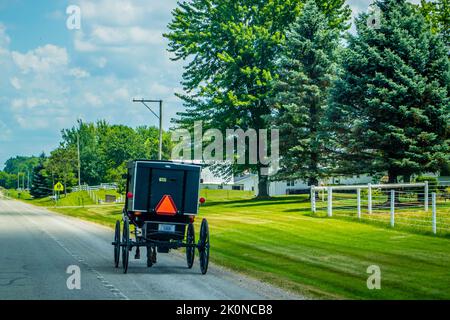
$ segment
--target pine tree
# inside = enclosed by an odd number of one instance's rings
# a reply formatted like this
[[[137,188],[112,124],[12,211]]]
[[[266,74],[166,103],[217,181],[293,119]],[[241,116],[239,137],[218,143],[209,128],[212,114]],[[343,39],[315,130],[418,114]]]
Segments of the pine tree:
[[[380,28],[372,28],[367,24],[368,14],[361,14],[356,20],[357,34],[349,37],[348,46],[343,59],[343,76],[337,83],[333,91],[333,103],[328,115],[329,129],[333,131],[334,141],[333,147],[343,173],[364,173],[387,172],[391,183],[397,182],[397,178],[402,175],[407,177],[413,174],[437,171],[448,159],[450,152],[448,140],[449,134],[449,90],[450,68],[445,45],[441,39],[433,33],[421,14],[410,4],[403,0],[385,0],[375,2],[382,12]]]
[[[330,28],[326,16],[320,12],[314,1],[307,1],[302,14],[287,34],[286,41],[279,63],[279,80],[275,81],[274,90],[277,94],[275,101],[278,107],[274,124],[280,128],[280,151],[282,155],[281,164],[282,168],[277,179],[300,179],[308,181],[309,185],[317,185],[319,179],[324,176],[324,163],[325,159],[323,123],[324,110],[327,106],[330,86],[333,80],[335,72],[336,49],[339,43],[339,29]]]
[[[42,198],[48,196],[52,194],[51,184],[49,182],[47,178],[44,174],[44,168],[43,159],[41,159],[40,163],[36,166],[34,167],[32,177],[32,185],[30,191],[31,196],[33,196],[33,198]]]

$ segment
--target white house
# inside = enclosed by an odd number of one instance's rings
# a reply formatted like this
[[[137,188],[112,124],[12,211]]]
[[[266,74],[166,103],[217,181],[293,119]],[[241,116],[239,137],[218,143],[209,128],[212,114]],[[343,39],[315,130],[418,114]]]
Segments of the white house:
[[[243,176],[237,177],[234,178],[234,185],[235,189],[240,190],[247,191],[251,191],[256,193],[258,186],[258,176],[255,174],[248,174]]]
[[[204,161],[194,160],[187,160],[179,161],[175,160],[173,161],[192,164],[197,164],[202,165],[202,169],[200,179],[200,187],[203,189],[225,189],[232,190],[233,186],[234,176],[232,172],[226,174],[221,174],[217,172],[213,172],[211,168],[205,165]]]
[[[271,196],[295,194],[302,194],[309,193],[310,188],[306,182],[299,180],[291,180],[289,181],[274,181],[269,183],[269,195]],[[249,174],[235,178],[233,189],[252,191],[256,194],[258,193],[258,176],[255,174]],[[337,177],[325,180],[320,183],[321,185],[334,184],[367,184],[372,182],[372,178],[366,175],[362,176],[344,177]]]
[[[183,163],[192,163],[204,165],[202,169],[200,184],[202,189],[242,190],[254,192],[255,195],[258,194],[258,176],[255,174],[248,174],[241,176],[235,177],[231,171],[228,173],[219,173],[207,166],[202,161],[192,160],[188,161],[184,159]],[[309,193],[310,188],[306,182],[299,180],[290,180],[288,181],[273,181],[269,183],[269,195],[271,196],[295,194],[302,194]],[[360,175],[362,176],[344,177],[337,177],[326,179],[320,183],[320,185],[339,184],[345,185],[360,184],[367,184],[372,182],[372,178],[367,175]]]

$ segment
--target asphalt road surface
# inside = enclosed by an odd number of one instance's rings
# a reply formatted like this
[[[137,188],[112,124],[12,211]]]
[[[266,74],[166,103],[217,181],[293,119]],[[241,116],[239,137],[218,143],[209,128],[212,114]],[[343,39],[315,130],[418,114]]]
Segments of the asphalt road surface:
[[[128,274],[123,274],[122,269],[113,267],[112,230],[98,225],[49,212],[44,209],[13,200],[2,199],[0,194],[0,299],[43,299],[47,300],[58,299],[205,299],[223,300],[230,299],[296,299],[300,298],[284,291],[237,274],[232,273],[211,264],[207,275],[201,275],[197,258],[193,269],[187,269],[183,253],[158,254],[158,263],[151,268],[146,267],[146,250],[141,251],[141,260],[134,260],[134,249],[130,256],[130,263]],[[81,272],[81,289],[68,289],[67,280],[72,275],[67,273],[67,267],[77,265]]]

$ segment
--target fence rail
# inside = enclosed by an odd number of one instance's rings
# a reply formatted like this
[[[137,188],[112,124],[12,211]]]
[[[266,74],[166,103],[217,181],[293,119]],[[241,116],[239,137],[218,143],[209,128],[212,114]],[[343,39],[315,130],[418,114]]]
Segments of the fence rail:
[[[72,187],[72,192],[85,191],[89,191],[108,190],[117,190],[118,188],[117,184],[113,183],[103,183],[101,184],[96,186],[92,186],[86,185],[76,186]]]
[[[72,188],[72,192],[85,191],[87,192],[89,196],[93,201],[94,203],[99,204],[106,203],[105,199],[101,199],[96,192],[96,191],[103,190],[113,190],[117,191],[119,189],[118,188],[117,184],[113,183],[103,183],[101,184],[96,186],[82,185],[79,187],[77,186]],[[124,199],[125,199],[123,195],[121,195],[116,199],[115,203],[124,203]]]
[[[376,184],[345,186],[312,186],[311,191],[311,209],[314,215],[340,218],[355,219],[362,222],[380,223],[393,228],[400,227],[442,235],[450,235],[450,200],[450,181],[439,181],[438,183],[433,182],[398,184]]]

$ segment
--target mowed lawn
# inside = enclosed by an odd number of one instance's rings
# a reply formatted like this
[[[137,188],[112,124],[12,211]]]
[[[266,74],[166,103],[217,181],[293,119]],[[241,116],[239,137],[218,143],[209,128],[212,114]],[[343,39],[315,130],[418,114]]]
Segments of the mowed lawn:
[[[211,241],[211,258],[213,262],[312,298],[346,299],[350,298],[375,299],[450,299],[450,239],[395,230],[354,221],[314,217],[310,215],[309,202],[305,196],[277,197],[271,200],[259,201],[253,200],[248,193],[225,191],[202,190],[202,195],[207,197],[207,203],[201,207],[196,223],[197,237],[201,218],[206,217],[210,223]],[[85,219],[110,226],[120,217],[121,206],[106,206],[108,207],[52,209],[64,214]],[[381,290],[368,290],[366,283],[369,274],[365,271],[370,265],[378,265],[381,270]]]

